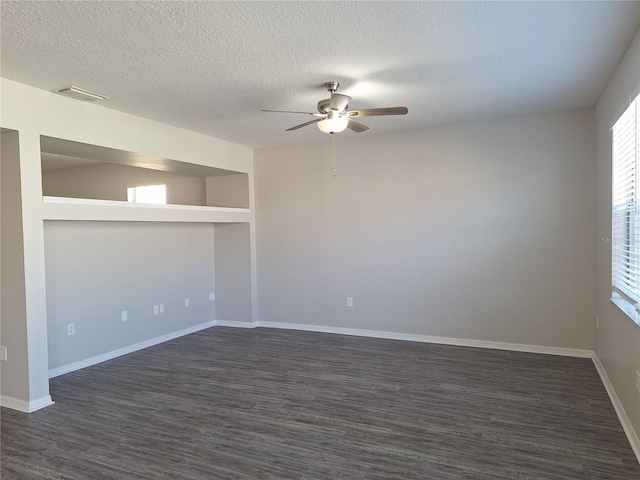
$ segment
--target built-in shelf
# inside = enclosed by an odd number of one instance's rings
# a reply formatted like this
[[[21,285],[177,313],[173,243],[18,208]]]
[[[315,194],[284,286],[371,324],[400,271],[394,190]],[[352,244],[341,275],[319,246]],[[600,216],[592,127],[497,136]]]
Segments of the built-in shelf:
[[[150,155],[49,137],[41,136],[41,159],[42,193],[45,197],[70,198],[97,200],[98,204],[91,202],[72,203],[74,211],[58,208],[62,202],[57,200],[55,210],[46,208],[53,215],[77,215],[81,205],[85,210],[90,206],[117,208],[123,202],[129,199],[128,188],[155,185],[164,185],[167,203],[171,205],[170,210],[159,210],[154,206],[154,218],[177,212],[178,206],[190,206],[188,210],[179,210],[190,216],[216,213],[226,218],[250,207],[249,171],[243,170],[247,165],[240,165],[238,170],[198,164]],[[118,213],[127,217],[140,213]],[[191,207],[207,207],[203,210]],[[208,207],[223,207],[215,210]],[[136,220],[146,220],[137,216]],[[200,221],[196,220],[182,220],[176,221]]]
[[[250,223],[251,210],[247,208],[215,207],[183,205],[162,205],[135,203],[120,201],[44,196],[42,207],[42,220],[105,221],[182,222],[211,223]]]

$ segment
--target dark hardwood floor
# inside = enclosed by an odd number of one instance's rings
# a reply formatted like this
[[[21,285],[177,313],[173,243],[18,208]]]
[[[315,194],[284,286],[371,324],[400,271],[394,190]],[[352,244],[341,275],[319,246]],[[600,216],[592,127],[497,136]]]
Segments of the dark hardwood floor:
[[[591,360],[544,355],[261,328],[253,330],[216,327],[50,380],[55,405],[28,415],[2,408],[1,427],[1,473],[3,479],[67,479],[71,480],[128,479],[540,479],[640,479],[640,468]]]

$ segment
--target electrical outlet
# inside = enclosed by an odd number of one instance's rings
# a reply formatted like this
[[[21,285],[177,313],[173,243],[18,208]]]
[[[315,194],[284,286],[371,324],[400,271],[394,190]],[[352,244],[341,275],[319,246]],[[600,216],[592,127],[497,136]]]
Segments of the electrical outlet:
[[[213,292],[209,293],[209,301],[215,301],[215,294],[216,293]]]
[[[128,313],[126,310],[121,312],[121,321],[123,321],[123,322],[128,320]]]
[[[153,313],[154,315],[158,315],[159,313],[159,305],[154,305],[153,309]]]
[[[184,300],[184,304],[185,308],[188,308],[190,305],[190,300],[189,298],[185,298]]]
[[[159,307],[159,313],[164,313],[164,304],[160,304]]]
[[[71,323],[72,324],[68,324],[67,329],[67,334],[70,336],[75,334],[75,324]]]
[[[353,307],[353,298],[351,297],[347,297],[346,299],[346,303],[347,307]]]
[[[7,361],[7,347],[4,346],[0,346],[0,361]]]
[[[640,371],[637,371],[636,383],[636,387],[639,394],[640,394]]]

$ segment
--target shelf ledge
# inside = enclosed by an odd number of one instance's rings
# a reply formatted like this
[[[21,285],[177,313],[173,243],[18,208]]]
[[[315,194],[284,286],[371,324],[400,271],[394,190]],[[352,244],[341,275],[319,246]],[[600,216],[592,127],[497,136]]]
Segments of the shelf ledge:
[[[76,220],[99,221],[136,221],[216,223],[250,223],[251,209],[245,208],[181,205],[169,204],[165,205],[157,204],[131,203],[132,202],[63,197],[43,196],[43,205],[42,216],[43,220]]]

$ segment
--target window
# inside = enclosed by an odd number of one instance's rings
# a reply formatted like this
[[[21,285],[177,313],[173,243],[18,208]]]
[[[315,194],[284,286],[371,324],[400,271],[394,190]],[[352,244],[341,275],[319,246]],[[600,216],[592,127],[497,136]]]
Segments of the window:
[[[127,202],[159,204],[166,204],[166,184],[160,184],[158,185],[149,185],[130,187],[127,188]]]
[[[613,293],[612,300],[639,324],[640,300],[640,194],[637,182],[640,171],[640,116],[639,97],[638,95],[613,126],[612,133],[612,181],[612,279]]]

